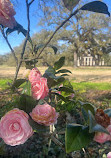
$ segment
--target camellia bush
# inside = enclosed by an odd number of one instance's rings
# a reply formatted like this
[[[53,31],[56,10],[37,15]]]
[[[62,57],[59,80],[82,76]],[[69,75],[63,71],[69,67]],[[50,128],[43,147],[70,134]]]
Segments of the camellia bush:
[[[76,98],[76,93],[72,86],[70,82],[66,77],[71,73],[69,70],[62,68],[65,61],[65,57],[62,57],[51,66],[51,64],[42,76],[41,72],[37,69],[37,62],[39,58],[45,47],[49,46],[49,43],[55,34],[71,17],[75,15],[81,10],[85,10],[109,15],[108,8],[104,2],[98,1],[91,2],[86,4],[80,8],[71,13],[69,17],[64,21],[61,24],[55,31],[46,44],[41,46],[34,46],[30,36],[30,7],[35,0],[30,1],[26,0],[27,14],[28,25],[28,29],[26,30],[16,21],[14,17],[15,13],[13,6],[9,0],[0,0],[0,30],[10,49],[16,62],[16,69],[15,76],[13,81],[10,85],[11,90],[18,93],[18,102],[12,110],[6,112],[6,114],[1,118],[0,123],[0,136],[6,144],[12,146],[16,146],[24,143],[35,133],[40,133],[41,137],[45,138],[46,137],[50,138],[46,141],[53,141],[54,143],[62,148],[64,152],[68,153],[80,150],[88,146],[89,142],[95,141],[101,144],[107,141],[111,141],[111,109],[106,109],[104,110],[95,108],[91,103],[86,103]],[[17,58],[15,53],[8,40],[8,35],[14,31],[22,32],[25,37],[20,59]],[[65,130],[58,128],[58,121],[63,113],[68,113],[72,112],[74,116],[78,114],[80,119],[69,124],[66,124]],[[70,12],[79,2],[79,0],[63,0],[64,5]],[[25,58],[25,50],[27,43],[29,41],[34,55],[32,58]],[[18,72],[23,62],[27,63],[26,64],[26,69],[21,79],[17,79]],[[60,141],[57,135],[64,134],[65,144]],[[109,158],[111,157],[110,151],[107,156]],[[51,46],[55,51],[57,51],[54,46]],[[38,53],[39,48],[43,49]]]

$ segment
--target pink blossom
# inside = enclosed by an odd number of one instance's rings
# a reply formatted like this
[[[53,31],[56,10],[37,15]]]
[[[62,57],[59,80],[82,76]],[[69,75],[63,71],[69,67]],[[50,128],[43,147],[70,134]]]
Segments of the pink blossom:
[[[111,158],[111,153],[110,151],[107,155],[107,158]]]
[[[9,0],[0,0],[0,25],[1,23],[4,27],[8,27],[12,29],[13,29],[13,28],[16,24],[16,22],[13,16],[16,14],[16,13],[13,8],[13,6]]]
[[[30,73],[29,76],[29,80],[31,83],[37,80],[42,76],[40,72],[37,68],[33,68]]]
[[[105,133],[100,132],[96,132],[94,137],[94,141],[98,142],[99,143],[103,143],[110,140],[110,135],[109,135]]]
[[[47,83],[47,79],[42,77],[37,80],[33,82],[32,81],[31,87],[33,99],[34,97],[36,100],[43,99],[48,95],[49,91],[49,89]]]
[[[45,104],[43,105],[38,105],[32,110],[32,114],[31,112],[30,115],[34,121],[38,123],[39,124],[41,124],[47,126],[54,124],[57,122],[58,115],[59,115],[55,110],[55,108],[50,106],[51,105]]]
[[[1,118],[0,125],[0,136],[4,141],[7,144],[13,146],[25,143],[27,139],[31,137],[33,135],[33,131],[31,127],[28,122],[28,114],[23,111],[18,109],[19,108],[16,108],[12,110],[7,113]]]
[[[70,96],[71,100],[75,95],[73,92]]]

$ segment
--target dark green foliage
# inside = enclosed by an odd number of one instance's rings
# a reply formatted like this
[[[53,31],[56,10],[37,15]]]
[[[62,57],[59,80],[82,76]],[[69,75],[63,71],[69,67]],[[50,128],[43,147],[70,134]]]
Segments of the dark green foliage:
[[[31,94],[31,84],[28,80],[24,85],[23,87],[22,94],[25,94],[31,96],[32,92]]]
[[[111,109],[107,109],[103,111],[106,113],[110,118],[111,116]]]
[[[56,71],[56,74],[63,73],[73,73],[69,70],[65,69],[61,69],[61,70]]]
[[[74,90],[68,87],[62,86],[64,87],[56,88],[56,90],[61,91],[67,92],[70,93],[74,93]]]
[[[44,47],[45,45],[46,44],[42,44],[35,46],[34,50],[35,48],[35,52],[37,55],[38,50]],[[55,54],[56,54],[58,49],[56,49],[58,48],[52,45],[48,45],[46,46],[52,48]]]
[[[92,111],[88,111],[89,119],[89,131],[90,133],[97,132],[103,132],[107,134],[109,134],[109,132],[102,126],[98,124],[97,123],[95,119],[95,118],[91,112]]]
[[[80,0],[63,0],[64,4],[65,7],[70,11],[72,11],[74,7],[78,4]]]
[[[110,16],[110,13],[109,13],[107,5],[105,3],[98,1],[93,1],[95,2],[91,2],[86,4],[79,9],[84,10],[100,13],[107,14]]]
[[[15,25],[13,29],[8,28],[6,31],[6,34],[7,36],[11,33],[15,31],[18,31],[18,33],[22,32],[25,37],[27,34],[27,30],[24,29],[23,26],[16,22],[17,23],[16,26]]]
[[[13,85],[14,88],[18,88],[19,86],[25,82],[26,82],[26,79],[17,79]]]
[[[28,113],[30,113],[35,106],[37,105],[37,101],[32,98],[31,96],[24,94],[23,93],[20,97],[17,105],[19,109],[23,110]]]
[[[54,63],[54,69],[57,70],[61,68],[64,64],[65,60],[65,57],[61,57],[58,61]]]
[[[93,135],[89,133],[89,131],[88,127],[83,126],[78,124],[70,124],[66,126],[65,140],[66,152],[68,153],[70,152],[79,150],[85,147],[92,141]]]
[[[49,132],[49,127],[42,125],[39,124],[32,119],[30,117],[29,122],[34,131],[38,133],[42,133]]]

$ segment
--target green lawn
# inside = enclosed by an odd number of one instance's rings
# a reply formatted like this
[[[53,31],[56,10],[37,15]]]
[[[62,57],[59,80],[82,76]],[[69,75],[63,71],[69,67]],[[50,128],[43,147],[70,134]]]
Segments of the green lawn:
[[[8,82],[9,82],[13,81],[9,79],[0,79],[0,90],[3,90],[8,88],[9,86],[8,87]]]
[[[111,83],[106,83],[108,82],[104,83],[106,82],[101,83],[91,82],[83,82],[77,83],[73,81],[71,81],[72,84],[75,90],[85,91],[88,90],[111,90]],[[0,79],[0,90],[4,90],[4,89],[8,88],[8,82],[9,82],[13,81],[9,79]]]
[[[71,82],[75,90],[85,90],[83,91],[90,90],[111,90],[111,83],[106,83],[108,82],[104,83],[106,82],[101,83],[89,82],[84,82],[76,83],[72,81],[73,82]]]

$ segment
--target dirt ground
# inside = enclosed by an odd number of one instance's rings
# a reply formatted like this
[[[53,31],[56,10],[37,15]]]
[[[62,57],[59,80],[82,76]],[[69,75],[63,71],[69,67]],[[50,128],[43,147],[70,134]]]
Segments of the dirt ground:
[[[92,67],[84,68],[86,67],[76,68],[76,69],[72,67],[63,67],[71,71],[73,73],[68,77],[71,79],[75,80],[75,82],[87,81],[98,82],[111,82],[111,67]],[[8,68],[5,66],[0,66],[0,78],[13,78],[14,76],[15,71],[15,67],[8,67]],[[18,78],[21,78],[23,75],[25,68],[26,67],[21,67],[20,71],[19,72]],[[38,67],[38,68],[41,72],[43,74],[47,68],[48,67]]]

